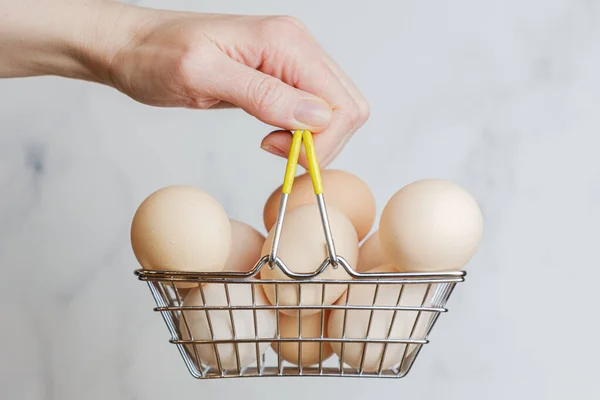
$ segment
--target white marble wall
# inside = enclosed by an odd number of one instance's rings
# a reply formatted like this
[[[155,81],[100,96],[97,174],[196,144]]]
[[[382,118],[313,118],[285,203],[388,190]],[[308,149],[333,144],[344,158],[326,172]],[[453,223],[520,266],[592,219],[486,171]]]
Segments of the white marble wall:
[[[284,162],[259,150],[259,141],[269,128],[238,111],[163,110],[140,105],[113,90],[96,85],[51,78],[0,81],[0,398],[10,400],[69,400],[92,399],[137,400],[204,398],[275,399],[347,398],[466,399],[592,399],[600,396],[596,375],[599,350],[595,280],[599,280],[600,185],[600,2],[591,0],[431,1],[151,1],[139,2],[144,5],[213,12],[291,14],[301,18],[364,91],[372,104],[372,118],[331,167],[346,169],[363,177],[373,188],[380,212],[388,197],[407,182],[428,176],[456,180],[481,201],[486,223],[484,243],[469,267],[468,282],[460,286],[409,376],[401,381],[311,379],[239,380],[200,382],[190,377],[159,315],[152,312],[153,302],[145,285],[132,276],[137,264],[129,246],[129,222],[139,202],[154,189],[174,183],[193,184],[210,191],[232,215],[262,229],[261,210],[267,195],[281,180]]]

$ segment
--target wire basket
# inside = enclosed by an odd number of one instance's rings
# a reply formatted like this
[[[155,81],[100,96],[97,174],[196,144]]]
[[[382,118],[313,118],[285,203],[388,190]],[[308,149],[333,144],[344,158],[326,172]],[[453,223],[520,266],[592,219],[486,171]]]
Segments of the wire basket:
[[[270,254],[262,257],[249,272],[224,272],[206,273],[163,271],[138,269],[134,272],[140,280],[146,281],[171,336],[170,342],[176,345],[191,375],[196,378],[302,376],[403,378],[409,372],[440,314],[447,311],[446,304],[457,283],[464,281],[465,271],[414,273],[356,272],[342,256],[336,254],[322,191],[321,182],[310,131],[296,131],[294,135]],[[328,256],[316,270],[306,273],[293,272],[277,255],[288,195],[291,191],[300,145],[303,138],[324,230]],[[287,279],[260,279],[260,271],[266,268],[278,268]],[[344,268],[348,279],[324,279],[323,274],[330,268]],[[329,293],[336,293],[337,302],[325,301]],[[267,291],[275,301],[265,300]]]

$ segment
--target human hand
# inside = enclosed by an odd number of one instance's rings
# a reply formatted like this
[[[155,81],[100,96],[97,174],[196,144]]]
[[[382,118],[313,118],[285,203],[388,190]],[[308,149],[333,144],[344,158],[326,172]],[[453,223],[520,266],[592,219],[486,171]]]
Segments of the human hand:
[[[368,103],[356,87],[326,53],[301,23],[290,17],[268,17],[221,15],[152,10],[135,7],[126,7],[119,10],[123,24],[133,24],[136,33],[133,39],[116,50],[110,64],[108,77],[111,85],[136,100],[149,105],[168,107],[183,107],[203,109],[236,106],[266,123],[285,130],[308,129],[315,133],[315,144],[319,161],[324,168],[334,159],[358,128],[364,124],[369,115]],[[271,153],[287,158],[292,136],[286,131],[276,130],[263,139],[261,147]],[[306,166],[304,154],[299,162]]]
[[[238,16],[155,10],[112,1],[96,0],[23,0],[19,2],[0,0],[0,77],[18,77],[42,75],[56,75],[102,83],[112,86],[140,102],[155,106],[205,109],[236,106],[277,129],[263,139],[261,147],[274,154],[287,157],[292,136],[285,130],[306,129],[313,131],[318,160],[324,168],[334,159],[357,129],[365,123],[369,115],[369,106],[360,92],[299,21],[290,17]],[[299,162],[306,167],[306,158],[302,152]]]

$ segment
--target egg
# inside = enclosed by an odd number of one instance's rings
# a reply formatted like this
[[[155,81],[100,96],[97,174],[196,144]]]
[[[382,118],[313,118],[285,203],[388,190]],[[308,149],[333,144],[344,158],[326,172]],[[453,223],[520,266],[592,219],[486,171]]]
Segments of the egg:
[[[366,183],[357,176],[341,170],[325,169],[321,173],[324,190],[324,197],[327,205],[334,206],[348,217],[356,229],[359,241],[366,237],[373,225],[376,214],[375,199]],[[292,191],[288,199],[287,210],[291,210],[299,205],[316,203],[311,178],[307,172],[296,177],[293,186]],[[272,193],[265,204],[263,216],[266,229],[270,230],[275,223],[277,218],[282,186]]]
[[[206,192],[190,186],[172,186],[156,190],[141,203],[134,216],[131,228],[131,240],[133,251],[142,268],[149,270],[159,270],[201,272],[221,271],[225,266],[231,246],[231,228],[229,219],[222,206]],[[195,287],[195,283],[178,283],[179,287]]]
[[[366,339],[370,318],[371,326],[367,336],[371,339],[380,340],[390,339],[409,339],[419,311],[397,311],[396,317],[393,319],[394,310],[374,310],[371,318],[371,310],[347,310],[345,332],[344,330],[344,310],[340,309],[331,310],[327,328],[328,337],[339,339],[344,332],[346,338],[355,339]],[[375,306],[396,306],[401,289],[402,291],[399,306],[422,306],[427,292],[428,284],[381,284],[375,302]],[[384,352],[385,343],[368,343],[365,348],[365,343],[345,343],[343,349],[343,359],[346,364],[359,370],[364,351],[363,372],[377,372],[379,368]],[[376,288],[376,284],[356,284],[351,287],[348,293],[337,301],[336,305],[345,306],[347,297],[349,306],[372,306]],[[406,344],[395,344],[387,344],[381,369],[385,370],[399,364],[405,354]],[[418,322],[411,339],[424,339],[428,322],[427,314],[423,313]],[[373,269],[369,272],[389,273],[396,270],[392,265],[387,264]],[[332,349],[340,358],[342,349],[341,342],[331,342]],[[411,344],[406,352],[407,356],[416,345]]]
[[[257,336],[261,339],[272,339],[276,333],[276,315],[274,310],[256,310],[256,319],[257,325],[255,334],[254,315],[253,310],[232,310],[233,319],[228,310],[212,310],[208,311],[200,309],[196,310],[184,310],[179,321],[180,334],[183,340],[230,340],[234,338],[234,328],[237,339],[253,339]],[[268,302],[259,286],[246,284],[228,284],[230,304],[234,306],[247,306],[252,305],[252,287],[254,286],[256,304],[260,306],[268,305]],[[225,285],[218,283],[208,283],[202,286],[207,306],[228,306]],[[218,369],[217,357],[214,344],[197,344],[195,350],[193,345],[186,345],[187,350],[192,357],[200,359],[203,364]],[[221,367],[226,370],[237,370],[236,344],[216,344]],[[257,361],[257,347],[255,343],[241,343],[237,345],[241,369]],[[184,301],[184,307],[204,305],[199,287],[190,290]],[[271,342],[261,342],[258,347],[259,356],[263,356]],[[212,337],[208,321],[207,312],[210,317],[214,338]]]
[[[359,255],[356,267],[356,271],[361,272],[365,272],[376,267],[389,263],[389,261],[381,249],[378,232],[376,231],[366,239],[361,245],[359,249]]]
[[[178,304],[182,303],[185,298],[189,292],[191,290],[192,286],[183,287],[183,288],[178,286],[176,289],[177,289],[177,293],[173,295],[173,299],[178,302],[176,303]],[[193,286],[197,286],[197,283],[196,285]]]
[[[472,258],[478,247],[482,236],[483,226],[482,213],[475,199],[465,190],[455,183],[434,179],[425,179],[408,184],[393,195],[387,203],[381,215],[379,227],[379,238],[383,252],[400,271],[440,271],[461,269]]]
[[[247,272],[252,269],[261,257],[261,251],[265,241],[265,236],[257,230],[249,225],[237,220],[230,219],[231,229],[231,249],[223,271]]]
[[[282,313],[279,318],[280,338],[300,338],[300,332],[303,339],[316,338],[321,338],[321,332],[323,329],[323,337],[326,337],[326,327],[328,316],[326,311],[322,319],[321,312],[306,316],[302,313],[301,321],[299,325],[297,316],[288,316]],[[319,342],[302,342],[301,356],[302,366],[309,366],[318,363],[320,354],[323,362],[333,354],[330,344],[326,341],[321,344]],[[298,358],[299,342],[280,342],[280,352],[282,359],[297,365],[299,362]],[[272,342],[272,348],[277,352],[277,342]],[[320,326],[323,321],[323,327]]]
[[[277,256],[283,261],[289,270],[298,273],[311,273],[318,269],[327,258],[327,247],[318,206],[314,204],[299,205],[287,213],[281,230],[280,245]],[[336,208],[329,205],[327,209],[332,234],[337,254],[345,259],[352,265],[356,263],[358,256],[358,240],[356,232],[348,217]],[[301,290],[301,295],[298,294],[298,286],[294,284],[278,284],[278,300],[280,305],[297,305],[300,298],[302,305],[321,305],[323,284],[311,284],[304,280]],[[326,284],[325,289],[324,304],[329,305],[336,301],[346,289],[346,284]],[[350,275],[340,266],[333,268],[330,264],[316,279],[350,279]],[[265,265],[260,272],[260,279],[272,279],[291,280],[277,265],[272,270]],[[271,304],[275,304],[275,284],[263,284],[265,293]],[[270,254],[274,229],[273,227],[268,235],[262,250],[262,256]],[[282,312],[292,316],[297,315],[297,310],[282,310]],[[303,311],[303,315],[319,312],[315,309]]]

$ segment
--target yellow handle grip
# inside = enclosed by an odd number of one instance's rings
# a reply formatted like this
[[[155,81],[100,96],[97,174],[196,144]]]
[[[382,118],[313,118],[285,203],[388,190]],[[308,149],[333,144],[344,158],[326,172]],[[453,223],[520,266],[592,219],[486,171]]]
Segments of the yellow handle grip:
[[[307,156],[309,173],[310,173],[315,194],[318,195],[323,193],[323,190],[321,176],[316,155],[316,152],[312,135],[310,131],[304,130],[303,135],[304,143]]]
[[[294,131],[286,168],[282,190],[283,194],[290,194],[291,192],[296,172],[300,149],[303,140],[307,156],[309,174],[310,174],[315,194],[318,195],[323,193],[323,187],[314,144],[311,132],[307,130],[299,130]]]
[[[285,173],[283,186],[282,191],[285,194],[290,194],[291,192],[297,168],[297,164],[299,156],[302,139],[303,132],[299,130],[294,132],[291,146],[289,154]]]

